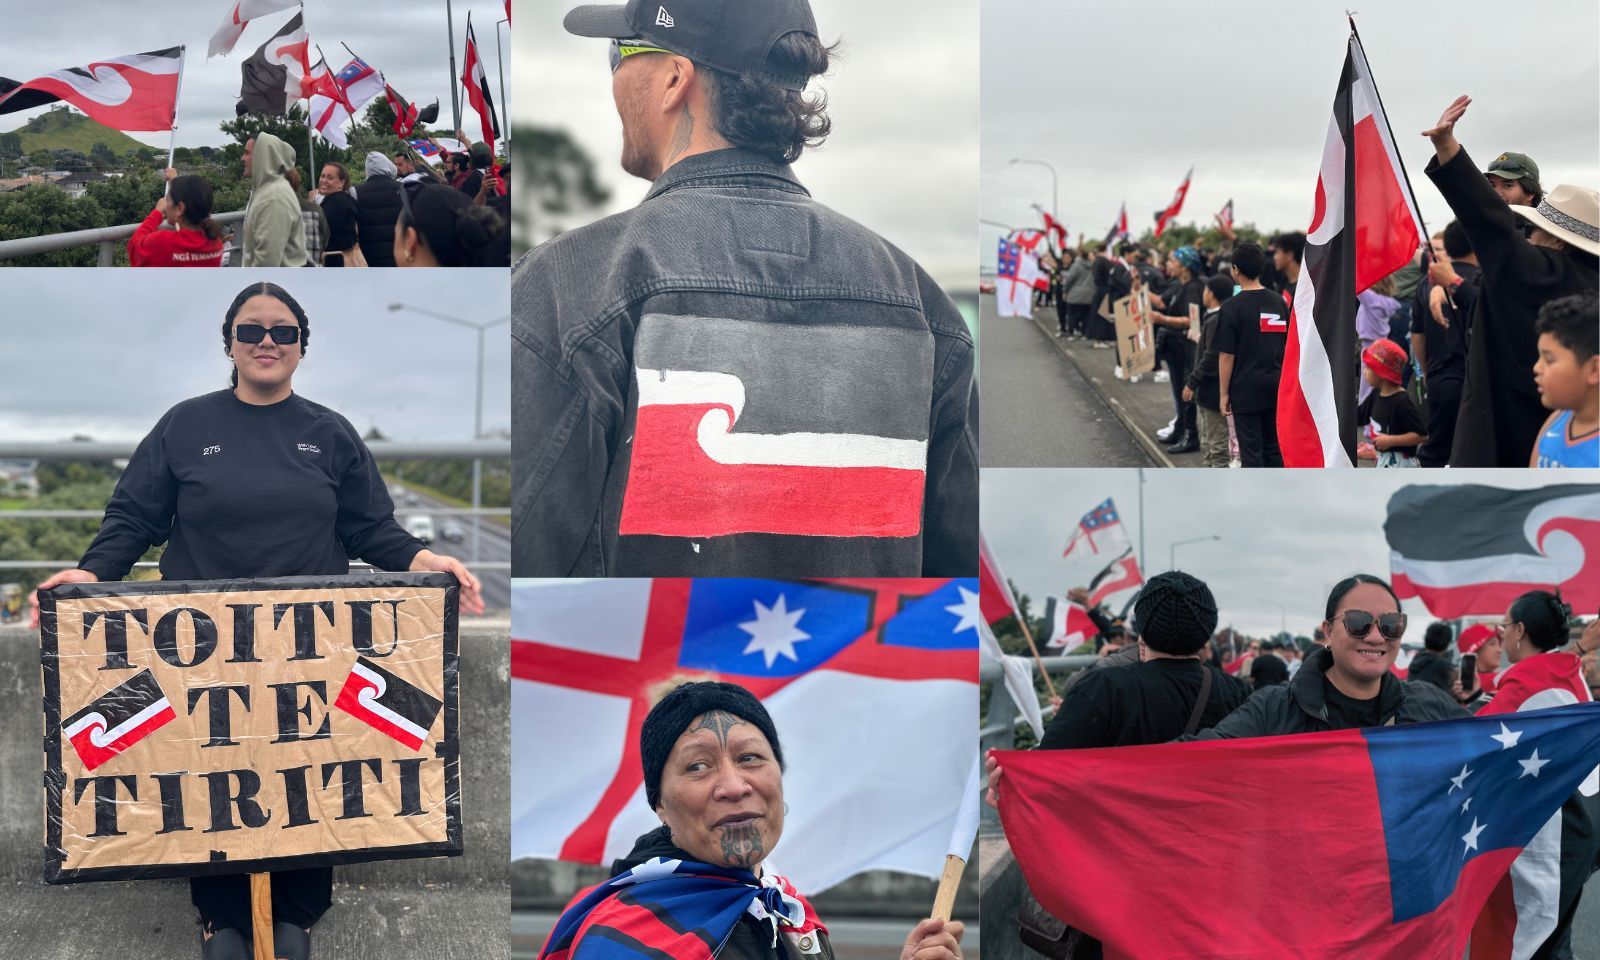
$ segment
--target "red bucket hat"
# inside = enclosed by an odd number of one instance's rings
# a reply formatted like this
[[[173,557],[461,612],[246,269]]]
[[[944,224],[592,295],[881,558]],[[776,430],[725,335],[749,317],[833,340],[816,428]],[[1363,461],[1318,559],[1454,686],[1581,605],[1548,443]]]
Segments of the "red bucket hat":
[[[1362,352],[1362,359],[1366,366],[1381,378],[1397,386],[1402,384],[1404,370],[1406,362],[1406,354],[1400,346],[1391,340],[1384,338],[1375,341]]]

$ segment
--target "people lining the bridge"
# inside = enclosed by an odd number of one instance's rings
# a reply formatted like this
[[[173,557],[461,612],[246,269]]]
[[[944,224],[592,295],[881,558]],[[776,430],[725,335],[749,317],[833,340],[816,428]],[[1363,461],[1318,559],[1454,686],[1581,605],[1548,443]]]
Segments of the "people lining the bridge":
[[[696,932],[720,945],[716,955],[723,960],[783,960],[794,956],[832,960],[834,953],[825,928],[804,896],[765,864],[783,835],[787,807],[783,787],[784,756],[778,733],[764,705],[746,689],[724,681],[686,682],[667,693],[649,712],[640,729],[638,743],[647,803],[663,825],[638,837],[630,854],[612,863],[611,880],[581,892],[558,920],[539,956],[583,960],[610,955],[618,937],[637,944],[641,955],[669,956],[674,929],[659,922],[662,901],[670,897],[675,918],[707,918]],[[904,943],[901,960],[960,960],[963,923],[929,919],[917,924]]]
[[[221,265],[223,254],[223,229],[211,216],[213,205],[213,191],[209,182],[195,174],[180,174],[172,167],[163,172],[168,189],[129,239],[128,252],[130,267],[215,267]]]
[[[291,384],[309,343],[309,318],[285,288],[259,281],[244,288],[227,308],[221,326],[223,348],[232,365],[231,387],[181,402],[165,414],[129,460],[106,507],[99,533],[75,568],[56,573],[37,587],[123,579],[147,549],[165,544],[159,563],[163,580],[194,580],[347,574],[352,557],[381,569],[448,572],[460,581],[460,611],[473,615],[483,611],[479,582],[457,559],[433,553],[394,521],[393,504],[370,451],[346,418],[295,393]],[[246,936],[252,928],[248,877],[237,874],[191,878],[190,897],[200,916],[202,956],[211,960],[246,960]],[[304,960],[309,954],[309,930],[331,905],[331,866],[272,872],[271,890],[277,957]],[[34,592],[33,626],[37,627],[37,596]]]

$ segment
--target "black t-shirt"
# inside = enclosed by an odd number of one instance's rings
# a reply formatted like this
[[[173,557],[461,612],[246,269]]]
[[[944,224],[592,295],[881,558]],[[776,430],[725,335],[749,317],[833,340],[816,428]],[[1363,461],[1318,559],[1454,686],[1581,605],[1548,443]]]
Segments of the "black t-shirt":
[[[1200,691],[1202,670],[1212,671],[1212,686],[1198,729],[1213,727],[1246,700],[1252,691],[1246,683],[1195,660],[1163,658],[1087,671],[1067,692],[1039,745],[1042,749],[1067,749],[1164,743],[1182,735]]]
[[[370,453],[352,425],[336,412],[295,395],[271,405],[251,405],[224,390],[182,402],[166,413],[132,456],[106,509],[101,530],[78,565],[104,581],[121,579],[149,547],[167,542],[159,567],[165,580],[346,574],[350,558],[361,558],[382,569],[405,570],[422,546],[393,520],[393,501]]]
[[[1357,424],[1371,422],[1376,432],[1388,435],[1398,435],[1413,432],[1426,436],[1429,430],[1407,394],[1403,390],[1384,397],[1375,388],[1361,404],[1357,413]],[[1405,456],[1415,456],[1417,447],[1413,446],[1391,447],[1390,450]]]
[[[1467,337],[1472,311],[1478,292],[1479,270],[1475,264],[1455,260],[1451,265],[1464,282],[1451,292],[1443,310],[1451,324],[1447,328],[1436,321],[1428,304],[1428,294],[1431,284],[1426,282],[1419,285],[1416,297],[1419,305],[1414,307],[1411,331],[1425,335],[1426,372],[1429,379],[1451,376],[1462,377],[1465,372]]]
[[[1289,311],[1281,294],[1265,289],[1241,291],[1222,305],[1216,341],[1218,353],[1231,353],[1235,357],[1228,393],[1233,409],[1241,413],[1256,413],[1276,407],[1280,375],[1287,338]]]
[[[1324,694],[1329,724],[1332,729],[1349,729],[1379,726],[1381,722],[1380,704],[1381,696],[1376,696],[1366,700],[1359,700],[1346,696],[1324,677]]]

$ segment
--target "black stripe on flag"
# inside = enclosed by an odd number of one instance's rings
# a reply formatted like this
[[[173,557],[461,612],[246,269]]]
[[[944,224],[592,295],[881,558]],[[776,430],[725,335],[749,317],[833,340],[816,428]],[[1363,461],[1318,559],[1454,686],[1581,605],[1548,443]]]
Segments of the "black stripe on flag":
[[[1566,498],[1600,496],[1600,485],[1569,484],[1529,490],[1512,490],[1480,485],[1440,486],[1406,486],[1390,497],[1383,531],[1390,547],[1406,559],[1421,561],[1459,561],[1485,557],[1542,556],[1538,548],[1530,542],[1526,524],[1531,513],[1545,503]]]

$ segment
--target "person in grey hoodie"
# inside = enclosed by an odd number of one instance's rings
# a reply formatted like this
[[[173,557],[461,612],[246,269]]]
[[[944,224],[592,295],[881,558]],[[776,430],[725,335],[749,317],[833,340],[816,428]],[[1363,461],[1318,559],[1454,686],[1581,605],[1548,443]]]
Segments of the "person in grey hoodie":
[[[295,165],[295,150],[282,140],[268,133],[262,133],[247,141],[244,154],[244,170],[251,183],[251,193],[246,209],[243,246],[243,267],[305,266],[308,260],[298,195],[285,176]]]
[[[1072,262],[1061,281],[1062,294],[1066,307],[1066,317],[1064,334],[1086,335],[1089,312],[1094,299],[1095,285],[1090,258],[1080,254]]]

